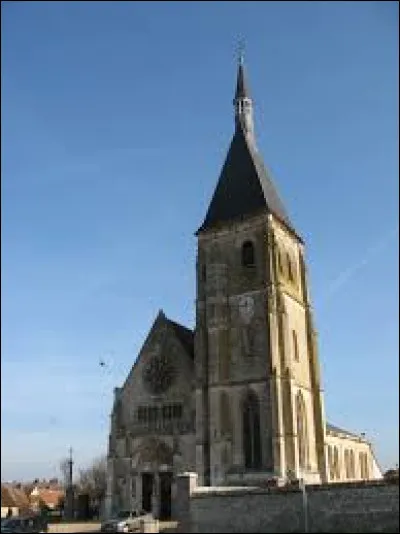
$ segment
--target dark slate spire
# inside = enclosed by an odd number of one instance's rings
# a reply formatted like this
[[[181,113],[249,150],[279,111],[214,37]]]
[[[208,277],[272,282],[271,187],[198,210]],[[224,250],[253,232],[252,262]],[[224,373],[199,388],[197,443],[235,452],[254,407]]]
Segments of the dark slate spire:
[[[247,81],[244,70],[243,58],[241,55],[239,61],[236,90],[235,95],[235,100],[242,98],[250,98],[250,94]]]
[[[265,211],[272,213],[287,226],[294,231],[286,212],[274,185],[270,174],[265,167],[259,154],[255,142],[252,101],[248,95],[243,69],[243,61],[241,57],[239,64],[237,88],[234,102],[235,110],[235,131],[216,187],[204,221],[199,231],[218,226],[222,223],[241,219]]]
[[[199,230],[203,230],[216,226],[221,223],[235,220],[267,210],[276,215],[282,222],[291,227],[288,217],[269,174],[256,150],[247,139],[243,130],[239,125],[234,135],[223,167],[203,224]]]

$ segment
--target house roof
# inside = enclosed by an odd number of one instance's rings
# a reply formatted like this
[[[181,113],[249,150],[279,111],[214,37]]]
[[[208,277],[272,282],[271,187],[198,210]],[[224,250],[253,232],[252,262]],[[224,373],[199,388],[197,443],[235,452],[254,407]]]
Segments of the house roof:
[[[198,231],[202,231],[218,225],[220,223],[241,219],[245,216],[251,215],[264,211],[271,212],[281,221],[293,231],[293,227],[275,187],[270,174],[267,170],[256,148],[247,140],[241,125],[237,124],[220,176],[204,221]]]
[[[8,489],[8,488],[3,485],[1,485],[1,507],[14,507],[15,505],[14,501]]]
[[[43,502],[46,505],[50,507],[59,505],[60,500],[64,497],[64,493],[62,490],[43,488],[37,487],[32,491],[31,496],[36,498]]]
[[[18,508],[22,510],[28,510],[30,506],[29,499],[25,492],[21,489],[11,485],[7,484],[1,484],[1,507],[13,507]]]

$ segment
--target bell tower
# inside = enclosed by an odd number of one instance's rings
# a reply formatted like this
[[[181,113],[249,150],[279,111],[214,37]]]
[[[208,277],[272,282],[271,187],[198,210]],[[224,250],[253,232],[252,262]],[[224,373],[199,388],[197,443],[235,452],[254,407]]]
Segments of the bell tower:
[[[242,57],[240,57],[234,98],[235,130],[219,179],[203,223],[198,231],[195,356],[196,378],[196,463],[201,483],[205,485],[227,483],[238,478],[251,483],[261,479],[294,476],[313,483],[325,480],[324,444],[325,422],[315,334],[309,297],[303,242],[291,223],[270,176],[256,148],[253,110]]]

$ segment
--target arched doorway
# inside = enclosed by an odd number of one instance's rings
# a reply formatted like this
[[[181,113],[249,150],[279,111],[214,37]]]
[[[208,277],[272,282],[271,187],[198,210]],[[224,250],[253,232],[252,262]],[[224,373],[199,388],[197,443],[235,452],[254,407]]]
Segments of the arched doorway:
[[[168,471],[159,473],[160,490],[160,494],[159,519],[169,519],[171,516],[171,496],[172,480],[173,476],[171,471]]]
[[[259,401],[257,396],[253,391],[249,391],[246,396],[243,402],[242,414],[243,420],[243,447],[245,468],[250,469],[260,468],[262,463],[261,452],[260,425],[260,414]]]
[[[141,475],[142,489],[142,493],[141,506],[142,510],[148,512],[152,512],[153,502],[152,504],[152,499],[154,488],[154,473],[150,472],[143,472]]]
[[[163,519],[171,518],[171,490],[173,475],[172,471],[173,465],[173,453],[169,446],[165,443],[154,438],[148,438],[141,444],[136,453],[138,471],[140,476],[141,492],[141,496],[140,505],[143,510],[154,513],[158,518]]]

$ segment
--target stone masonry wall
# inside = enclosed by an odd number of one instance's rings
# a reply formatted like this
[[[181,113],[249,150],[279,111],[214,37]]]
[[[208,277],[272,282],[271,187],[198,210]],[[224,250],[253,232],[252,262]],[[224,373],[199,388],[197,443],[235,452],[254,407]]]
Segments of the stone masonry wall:
[[[195,487],[192,474],[190,489],[188,484],[183,485],[181,480],[181,488],[191,491],[186,500],[190,509],[182,510],[180,530],[184,532],[208,533],[285,532],[305,532],[305,523],[303,494],[299,488],[273,488],[239,487],[233,488]],[[399,484],[388,484],[380,481],[374,482],[318,485],[306,487],[308,532],[399,532]]]

